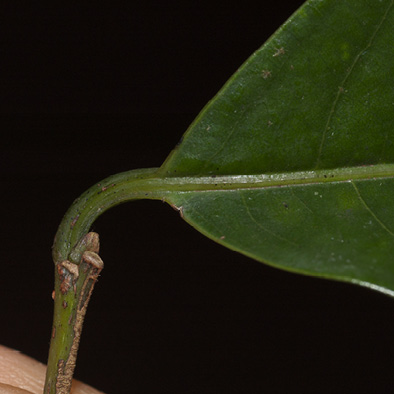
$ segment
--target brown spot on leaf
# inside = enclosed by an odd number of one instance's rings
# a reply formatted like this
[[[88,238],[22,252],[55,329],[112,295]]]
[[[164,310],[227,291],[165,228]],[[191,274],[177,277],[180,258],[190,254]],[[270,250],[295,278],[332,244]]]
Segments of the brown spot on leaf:
[[[285,54],[285,49],[282,47],[278,49],[276,49],[276,51],[273,55],[273,57],[275,57]]]

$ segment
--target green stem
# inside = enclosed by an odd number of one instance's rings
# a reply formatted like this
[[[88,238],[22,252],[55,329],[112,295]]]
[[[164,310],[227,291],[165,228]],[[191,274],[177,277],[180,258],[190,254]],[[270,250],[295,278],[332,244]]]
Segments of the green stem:
[[[114,175],[107,178],[92,187],[82,194],[71,206],[64,217],[58,229],[53,246],[53,259],[55,263],[71,257],[71,261],[78,263],[81,257],[79,252],[75,247],[82,238],[89,230],[93,222],[103,213],[110,208],[130,200],[143,199],[159,199],[162,197],[157,192],[157,187],[152,186],[150,180],[155,179],[157,168],[152,169],[134,170]]]
[[[101,259],[98,255],[99,247],[98,235],[94,233],[89,233],[89,229],[98,216],[110,208],[123,202],[142,198],[155,199],[163,199],[163,193],[157,190],[157,186],[151,185],[150,179],[155,177],[157,169],[149,169],[122,173],[110,177],[90,188],[75,201],[65,215],[58,229],[53,246],[53,259],[55,264],[54,317],[44,394],[68,394],[71,389],[71,384],[83,321],[91,294],[95,283],[103,266]]]

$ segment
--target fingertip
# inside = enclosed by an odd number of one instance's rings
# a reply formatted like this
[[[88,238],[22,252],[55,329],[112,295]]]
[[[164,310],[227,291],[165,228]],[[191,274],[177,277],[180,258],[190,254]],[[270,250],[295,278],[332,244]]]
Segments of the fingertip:
[[[42,394],[45,381],[46,366],[43,364],[15,350],[0,345],[0,394]],[[73,380],[71,394],[105,394],[77,380]]]
[[[6,384],[2,383],[0,383],[0,394],[32,394],[32,392],[30,391]]]

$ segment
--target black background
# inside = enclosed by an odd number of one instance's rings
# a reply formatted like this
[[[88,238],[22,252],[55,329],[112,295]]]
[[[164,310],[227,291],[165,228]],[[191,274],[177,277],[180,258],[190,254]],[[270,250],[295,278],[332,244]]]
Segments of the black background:
[[[231,75],[303,2],[266,1],[251,5],[241,1],[235,4],[163,1],[101,7],[94,3],[77,7],[58,5],[47,8],[34,3],[19,5],[16,1],[1,7],[1,147],[1,257],[0,295],[2,312],[0,342],[46,362],[52,317],[53,265],[51,261],[51,244],[58,224],[72,200],[93,184],[112,174],[130,169],[159,166],[201,109]],[[76,372],[77,378],[109,393],[361,393],[393,392],[394,384],[392,359],[394,355],[393,324],[394,301],[388,297],[360,287],[299,276],[275,270],[226,249],[207,239],[190,227],[169,206],[153,201],[140,201],[120,206],[100,217],[93,229],[100,233],[105,268],[93,296],[85,325]]]

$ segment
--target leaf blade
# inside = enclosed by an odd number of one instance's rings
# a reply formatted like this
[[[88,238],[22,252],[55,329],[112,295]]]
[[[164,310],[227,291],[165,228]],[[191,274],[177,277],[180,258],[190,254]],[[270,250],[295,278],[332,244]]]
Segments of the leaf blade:
[[[162,177],[219,177],[226,184],[225,178],[237,175],[282,177],[281,187],[259,186],[247,190],[240,185],[221,191],[206,188],[173,192],[164,199],[180,208],[184,219],[205,235],[227,247],[274,266],[291,271],[356,283],[394,296],[394,271],[391,266],[393,251],[394,218],[390,211],[390,196],[394,190],[393,173],[378,174],[379,165],[391,167],[394,162],[393,97],[392,85],[393,57],[386,49],[388,40],[393,39],[394,1],[367,2],[336,2],[332,0],[310,0],[305,3],[237,72],[201,113],[185,134],[182,142],[170,155],[159,171]],[[329,170],[337,174],[331,179],[316,179],[310,184],[300,178],[302,173],[318,174]],[[357,176],[358,166],[376,166],[369,176]],[[295,184],[284,175],[298,171]]]
[[[394,156],[394,146],[389,139],[391,126],[392,93],[388,81],[382,81],[381,75],[389,75],[393,65],[385,59],[387,39],[394,36],[389,26],[394,22],[393,1],[381,1],[379,7],[366,1],[354,2],[342,2],[314,0],[305,3],[271,39],[246,62],[202,112],[186,133],[181,144],[172,153],[161,168],[164,175],[236,174],[240,171],[244,174],[252,174],[345,167],[390,162]],[[362,114],[363,123],[358,117],[348,117],[349,105],[352,113]],[[360,142],[360,124],[370,132],[364,133]],[[361,79],[360,74],[364,76],[362,84],[354,83]],[[342,128],[341,121],[347,133],[339,133]],[[376,73],[376,67],[381,67],[382,72]],[[270,72],[266,79],[263,72]],[[353,149],[356,143],[360,150]],[[388,140],[390,145],[382,147]],[[352,84],[352,89],[348,89],[348,84]],[[354,96],[362,97],[357,101]]]
[[[294,272],[361,284],[368,287],[377,286],[386,293],[394,296],[394,268],[391,261],[394,250],[393,234],[394,224],[394,215],[387,212],[387,199],[394,187],[394,181],[391,177],[378,180],[368,180],[311,184],[255,189],[174,193],[166,199],[181,209],[183,218],[199,231],[215,241],[229,248],[272,266]]]

